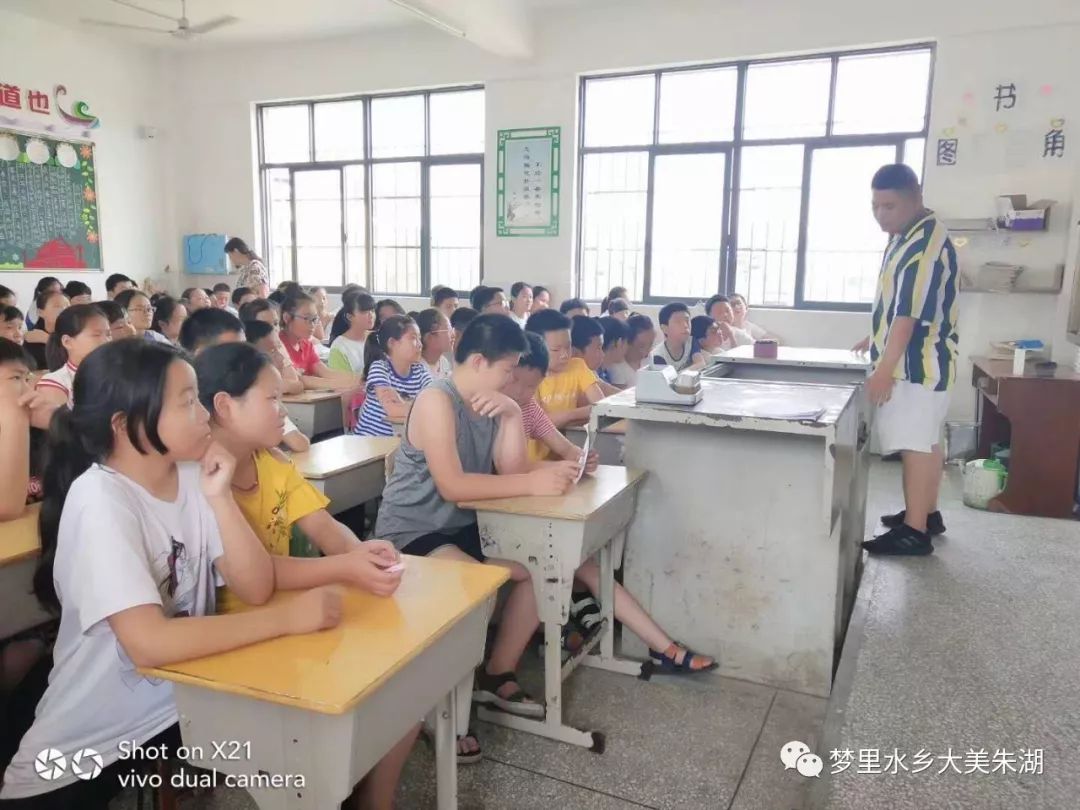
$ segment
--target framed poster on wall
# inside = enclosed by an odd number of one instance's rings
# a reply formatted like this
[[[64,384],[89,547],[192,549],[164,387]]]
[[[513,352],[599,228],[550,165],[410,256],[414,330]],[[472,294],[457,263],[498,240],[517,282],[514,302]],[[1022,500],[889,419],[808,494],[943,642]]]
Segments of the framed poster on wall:
[[[499,130],[497,152],[497,236],[557,236],[559,232],[560,155],[560,127],[541,127],[540,128]]]

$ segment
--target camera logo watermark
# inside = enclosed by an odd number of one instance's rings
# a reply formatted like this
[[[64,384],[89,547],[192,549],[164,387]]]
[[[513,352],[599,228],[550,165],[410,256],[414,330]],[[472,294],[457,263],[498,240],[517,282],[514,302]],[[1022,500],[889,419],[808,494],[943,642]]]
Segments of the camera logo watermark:
[[[45,748],[35,757],[34,764],[35,770],[41,780],[52,781],[62,778],[66,774],[69,762],[63,753],[53,748]],[[97,751],[91,748],[84,748],[76,752],[70,759],[71,774],[77,778],[85,781],[89,781],[99,776],[103,768],[103,759]]]

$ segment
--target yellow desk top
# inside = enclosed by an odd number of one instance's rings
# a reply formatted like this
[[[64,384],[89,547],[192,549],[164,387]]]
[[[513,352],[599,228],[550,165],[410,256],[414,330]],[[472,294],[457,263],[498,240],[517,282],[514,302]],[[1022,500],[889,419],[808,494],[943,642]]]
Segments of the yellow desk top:
[[[308,451],[292,454],[291,458],[303,477],[309,479],[325,479],[374,462],[380,462],[397,448],[400,439],[393,437],[364,437],[352,435],[344,435],[314,443]]]
[[[287,394],[282,396],[282,401],[286,404],[311,404],[331,400],[341,400],[342,392],[327,390],[307,390],[298,394]]]
[[[624,435],[626,434],[628,421],[623,418],[607,426],[600,429],[599,433],[606,433]],[[565,429],[568,431],[586,431],[588,427],[587,423],[580,425],[568,425]]]
[[[38,523],[40,510],[40,504],[34,504],[27,507],[23,514],[18,518],[8,521],[0,522],[0,566],[12,563],[37,555],[40,549],[40,540]]]
[[[616,466],[599,465],[594,475],[585,475],[577,485],[565,496],[528,496],[463,502],[458,504],[463,508],[481,511],[580,521],[588,519],[624,491],[639,484],[645,475],[645,471]]]
[[[498,566],[405,555],[406,568],[400,588],[392,598],[381,598],[356,589],[347,589],[344,600],[344,616],[337,628],[302,636],[285,636],[224,653],[159,668],[139,670],[145,675],[335,716],[349,711],[498,589],[508,578],[507,570]],[[295,598],[295,594],[277,594],[273,602]]]

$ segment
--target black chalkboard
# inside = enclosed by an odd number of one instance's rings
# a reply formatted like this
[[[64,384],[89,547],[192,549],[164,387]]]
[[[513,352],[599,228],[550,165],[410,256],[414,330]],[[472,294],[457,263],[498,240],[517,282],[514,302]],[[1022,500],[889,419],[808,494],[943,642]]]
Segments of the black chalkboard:
[[[88,144],[0,130],[0,270],[31,270],[36,271],[83,269],[100,270],[102,266],[93,145]]]

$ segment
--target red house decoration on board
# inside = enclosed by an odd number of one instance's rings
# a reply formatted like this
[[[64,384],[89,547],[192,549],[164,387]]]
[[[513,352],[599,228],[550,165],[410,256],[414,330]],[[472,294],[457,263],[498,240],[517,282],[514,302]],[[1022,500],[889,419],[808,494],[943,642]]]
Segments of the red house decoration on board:
[[[33,258],[24,261],[24,268],[69,269],[79,269],[86,268],[82,246],[72,246],[62,239],[56,238],[42,245]]]

